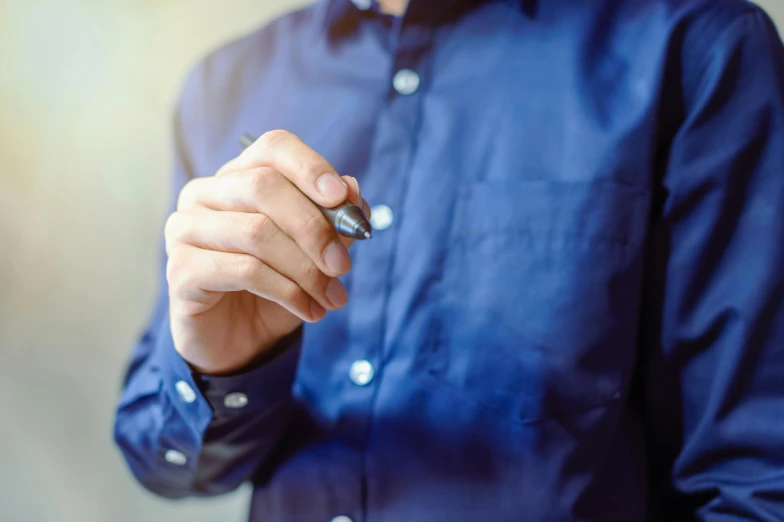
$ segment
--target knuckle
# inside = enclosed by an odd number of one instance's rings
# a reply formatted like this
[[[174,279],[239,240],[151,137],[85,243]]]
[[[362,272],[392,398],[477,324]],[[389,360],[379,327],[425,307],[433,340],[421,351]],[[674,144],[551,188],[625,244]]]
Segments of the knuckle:
[[[174,277],[177,272],[177,262],[174,251],[170,254],[166,264],[166,278],[168,283],[170,287],[174,287]]]
[[[182,232],[182,213],[178,211],[171,214],[166,221],[164,231],[164,235],[167,242],[177,242],[181,236]]]
[[[276,180],[272,170],[268,168],[260,167],[253,169],[250,173],[250,177],[249,181],[251,186],[251,192],[258,200],[269,196],[273,189]]]
[[[244,239],[248,245],[257,245],[270,242],[277,231],[277,227],[267,215],[263,214],[258,214],[249,220],[246,225],[244,231]]]
[[[235,171],[237,167],[236,168],[237,158],[233,158],[235,159],[230,160],[225,163],[216,171],[215,176],[216,177],[225,175]]]
[[[186,208],[193,205],[195,198],[196,185],[198,180],[194,179],[187,182],[180,191],[178,195],[177,202],[177,210],[181,209]]]
[[[307,281],[317,282],[325,277],[321,271],[316,264],[309,260],[308,260],[303,270],[304,275]]]
[[[189,281],[192,281],[194,276],[192,269],[186,263],[184,258],[177,249],[175,250],[167,261],[166,271],[168,284],[173,291],[176,291],[184,287],[188,286]],[[175,292],[175,295],[179,295],[179,292]]]
[[[318,267],[315,263],[308,259],[305,263],[301,270],[302,272],[302,277],[305,285],[313,291],[321,293],[325,293],[329,279]]]
[[[287,131],[279,129],[276,129],[265,132],[260,138],[259,141],[262,146],[264,150],[268,152],[273,150],[278,145],[281,140],[284,140],[292,134]]]
[[[309,157],[301,157],[298,161],[298,173],[299,171],[307,182],[314,183],[323,174],[329,170],[328,166],[322,161],[315,160]]]
[[[189,296],[195,294],[195,290],[197,286],[196,281],[196,272],[192,269],[181,269],[175,279],[175,283],[173,287],[176,291],[176,295],[183,297]]]
[[[326,245],[332,237],[333,231],[327,221],[319,214],[314,213],[306,217],[301,227],[305,237],[317,244],[321,244]]]
[[[248,281],[252,281],[256,283],[254,286],[263,284],[264,273],[261,262],[257,259],[251,256],[241,256],[237,259],[235,269],[239,277],[243,280]]]
[[[307,298],[306,294],[297,284],[291,283],[286,285],[282,291],[282,299],[291,304],[298,305],[302,303],[303,299]]]

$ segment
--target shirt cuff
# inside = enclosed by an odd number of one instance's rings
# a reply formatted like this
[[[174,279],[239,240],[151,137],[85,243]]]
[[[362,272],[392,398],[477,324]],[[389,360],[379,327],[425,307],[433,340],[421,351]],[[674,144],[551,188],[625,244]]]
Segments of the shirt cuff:
[[[191,436],[185,438],[200,441],[213,417],[213,412],[208,403],[199,391],[195,377],[190,367],[175,349],[171,333],[168,313],[159,330],[153,356],[153,364],[160,376],[162,391],[166,401],[182,420],[189,430]],[[198,446],[193,448],[182,448],[190,451],[199,450]],[[178,437],[181,441],[184,437]]]
[[[299,360],[301,345],[301,333],[299,330],[283,339],[268,352],[271,356],[266,356],[261,360],[242,371],[228,376],[209,376],[194,374],[197,385],[217,417],[244,415],[251,413],[257,416],[263,416],[267,411],[276,408],[280,403],[292,399],[292,388]]]
[[[240,373],[227,376],[203,376],[194,371],[174,348],[169,321],[167,317],[156,347],[156,362],[162,378],[162,384],[174,407],[193,432],[200,439],[214,417],[219,417],[253,414],[258,415],[275,407],[292,396],[292,387],[299,359],[301,344],[300,330],[284,339],[270,351],[275,356]]]

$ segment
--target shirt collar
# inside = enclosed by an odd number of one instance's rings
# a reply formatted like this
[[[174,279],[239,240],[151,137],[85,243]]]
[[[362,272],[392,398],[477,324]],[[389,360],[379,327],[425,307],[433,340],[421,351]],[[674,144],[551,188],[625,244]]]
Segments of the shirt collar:
[[[372,0],[321,0],[325,11],[325,24],[330,35],[337,36],[350,33],[361,18],[375,11],[376,2]],[[458,16],[467,9],[478,4],[493,0],[439,0],[435,2],[431,0],[410,0],[410,4],[405,19],[429,22],[437,22]],[[529,16],[534,16],[538,0],[502,0]]]

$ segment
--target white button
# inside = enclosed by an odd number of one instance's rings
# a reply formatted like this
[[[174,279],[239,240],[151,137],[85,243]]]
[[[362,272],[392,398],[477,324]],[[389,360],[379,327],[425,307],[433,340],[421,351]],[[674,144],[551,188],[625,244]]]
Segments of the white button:
[[[366,360],[358,360],[353,362],[350,368],[349,377],[353,383],[359,386],[365,386],[371,382],[375,374],[374,368],[370,362]]]
[[[166,452],[164,457],[166,461],[170,463],[179,466],[184,466],[187,462],[187,457],[182,453],[175,450],[171,449]]]
[[[332,519],[332,522],[353,522],[351,518],[347,516],[342,515],[338,516],[337,516]]]
[[[235,392],[236,393],[231,393],[225,396],[224,401],[224,406],[227,408],[236,409],[240,409],[245,407],[248,403],[248,399],[247,395],[243,393]]]
[[[410,69],[401,69],[393,76],[393,86],[398,93],[402,95],[409,95],[416,92],[420,84],[420,77],[416,72]]]
[[[392,224],[394,217],[392,210],[389,206],[381,204],[380,205],[376,205],[371,208],[371,213],[370,224],[374,230],[385,230]]]
[[[175,384],[175,388],[178,393],[184,402],[189,403],[193,403],[196,399],[196,394],[190,385],[184,381],[180,380]]]
[[[357,8],[361,10],[365,10],[369,9],[372,5],[372,0],[352,0],[352,1],[356,8]]]

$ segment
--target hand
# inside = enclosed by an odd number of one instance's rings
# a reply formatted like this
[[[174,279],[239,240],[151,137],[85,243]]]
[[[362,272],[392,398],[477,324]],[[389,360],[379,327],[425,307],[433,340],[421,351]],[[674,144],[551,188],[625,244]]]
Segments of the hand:
[[[348,300],[346,289],[337,277],[350,271],[351,260],[347,250],[353,240],[339,236],[314,203],[331,208],[348,199],[369,213],[367,203],[362,200],[356,179],[348,176],[339,177],[327,161],[292,134],[284,131],[272,131],[265,134],[239,156],[222,167],[215,176],[191,180],[180,193],[176,212],[168,219],[165,231],[172,336],[176,350],[198,371],[207,374],[228,373],[244,367],[304,322],[316,322],[324,318],[327,312],[345,306]]]

